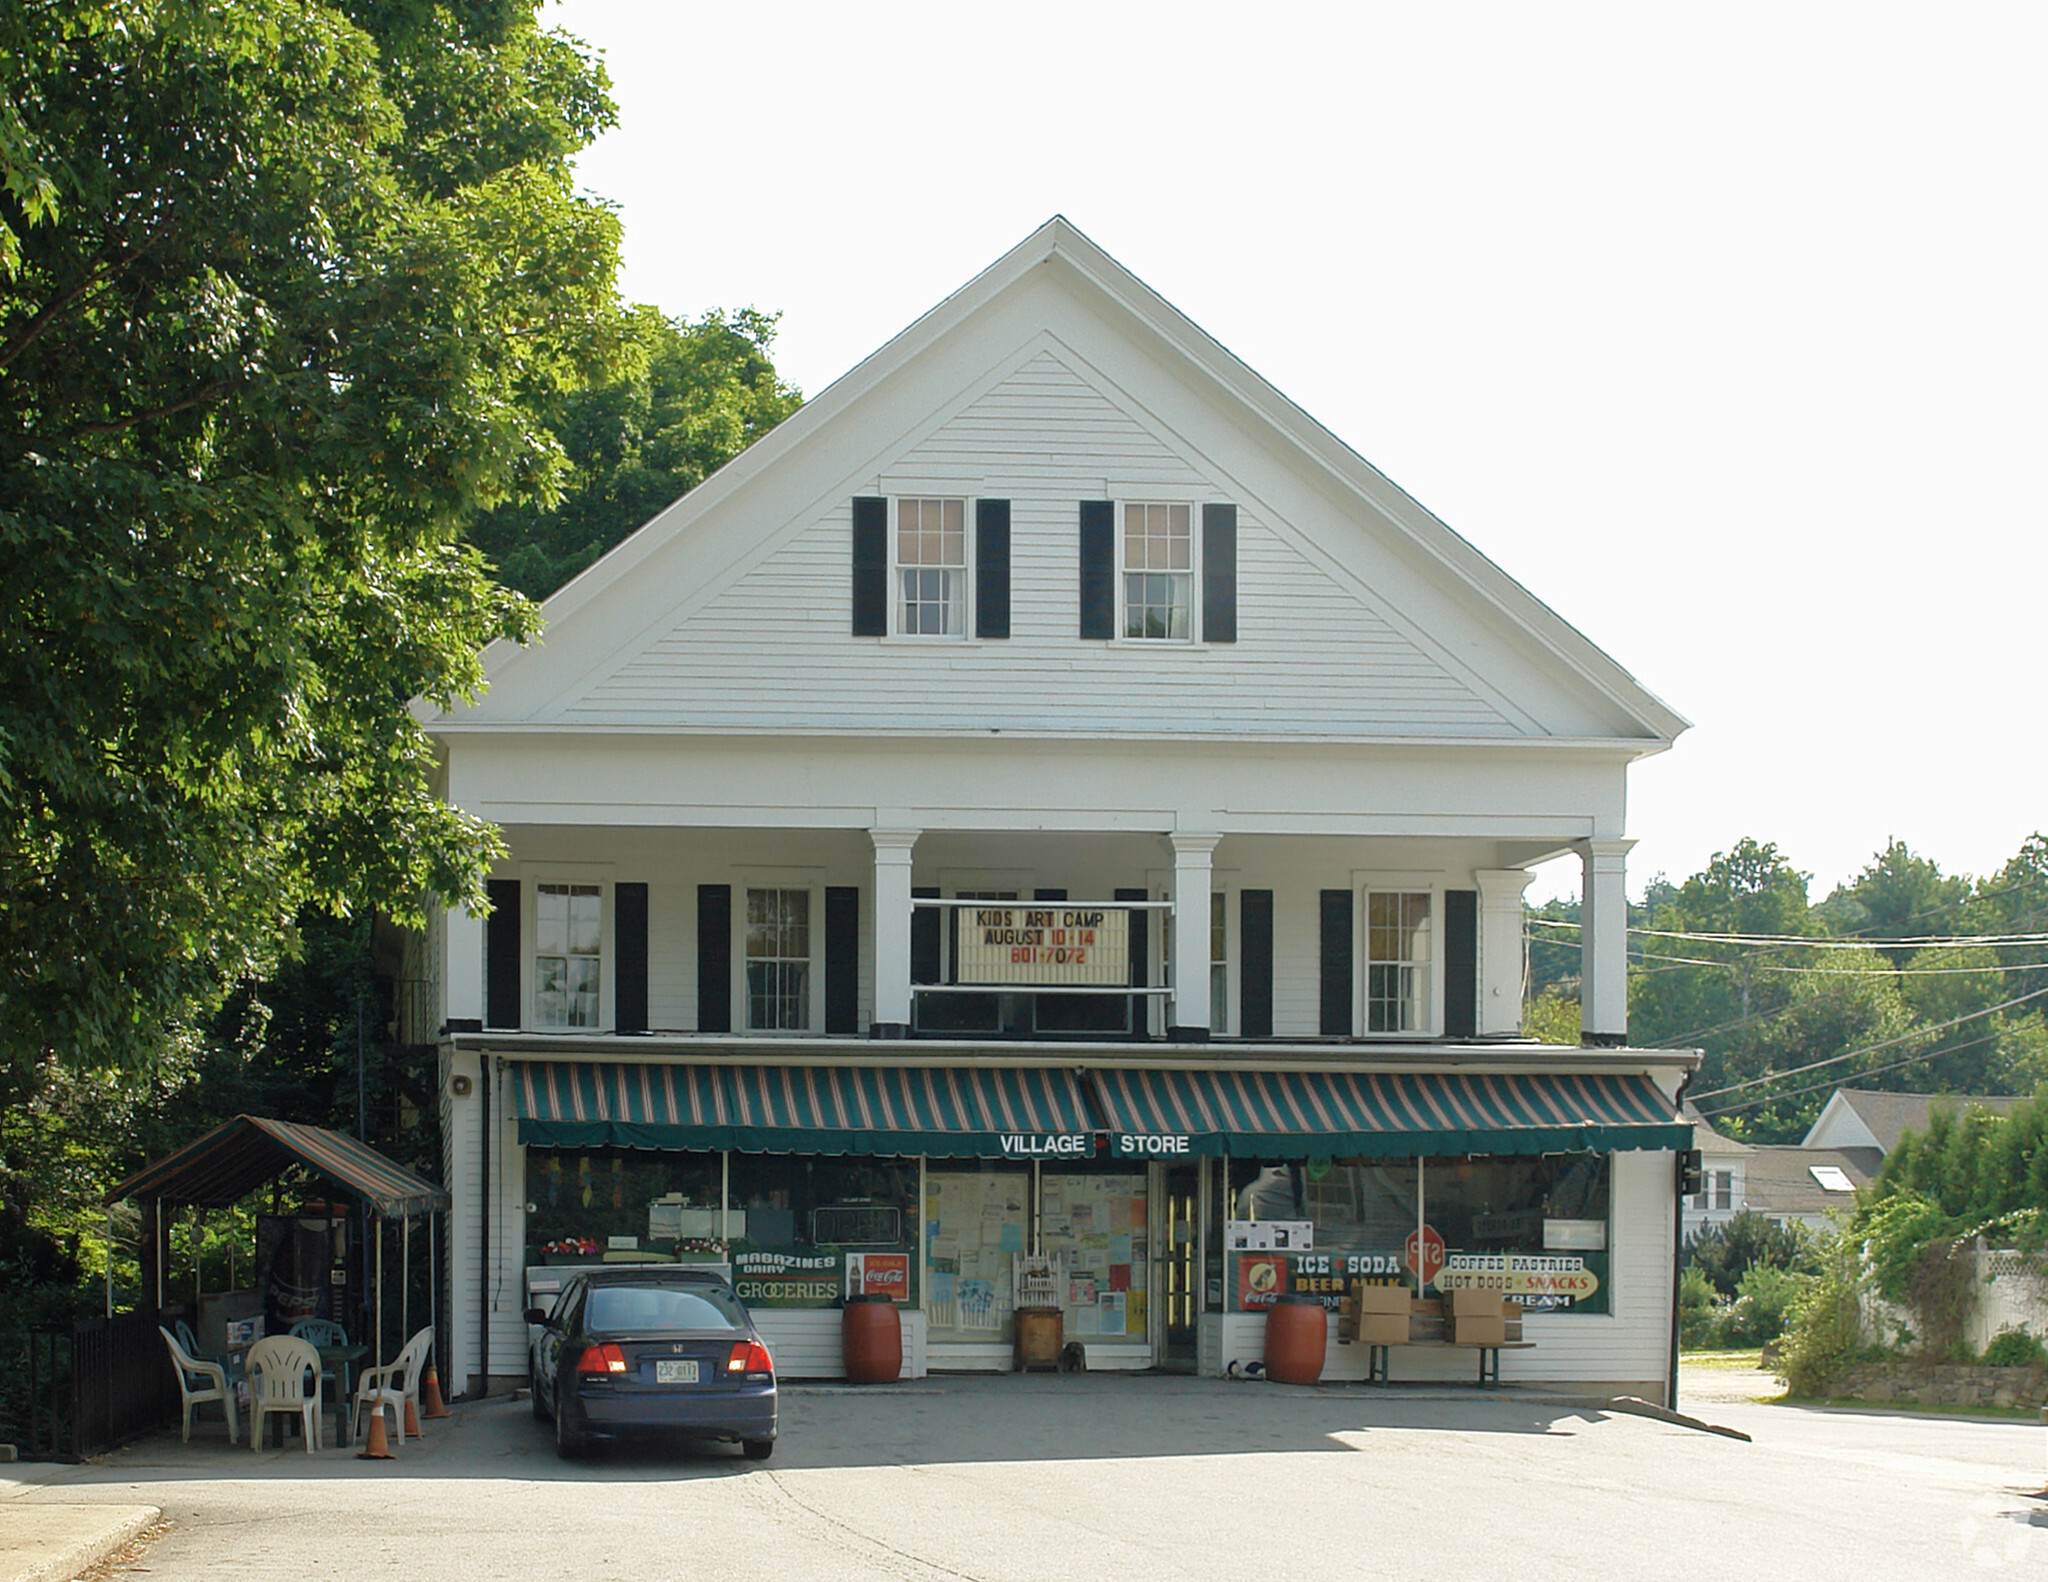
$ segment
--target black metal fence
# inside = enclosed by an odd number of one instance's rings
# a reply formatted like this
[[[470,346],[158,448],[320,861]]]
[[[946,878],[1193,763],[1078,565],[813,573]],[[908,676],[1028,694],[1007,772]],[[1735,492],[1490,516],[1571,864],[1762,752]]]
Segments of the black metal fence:
[[[29,1331],[27,1453],[32,1459],[82,1461],[156,1428],[181,1420],[180,1394],[154,1315],[131,1311],[112,1316],[34,1325]]]

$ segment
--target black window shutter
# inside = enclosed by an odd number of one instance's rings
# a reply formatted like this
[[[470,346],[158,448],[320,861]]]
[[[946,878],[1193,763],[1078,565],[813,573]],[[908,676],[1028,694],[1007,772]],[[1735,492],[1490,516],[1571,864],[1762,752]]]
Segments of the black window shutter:
[[[1134,987],[1147,987],[1149,971],[1149,910],[1132,910],[1128,916],[1129,982]],[[1149,996],[1133,995],[1130,1001],[1130,1030],[1133,1038],[1149,1038]],[[1112,899],[1122,902],[1141,902],[1150,898],[1145,888],[1116,888]]]
[[[614,992],[614,1027],[619,1033],[639,1033],[649,1030],[649,887],[645,882],[615,883],[613,893],[613,917],[616,942]]]
[[[730,885],[699,885],[697,908],[698,942],[698,1031],[726,1033],[732,1031],[731,1006],[732,893]]]
[[[886,636],[888,600],[887,579],[888,558],[886,498],[856,497],[852,502],[851,629],[854,636]]]
[[[1322,890],[1320,897],[1320,1032],[1326,1036],[1348,1036],[1352,1035],[1353,981],[1353,896],[1349,890]]]
[[[521,1027],[521,991],[522,966],[520,946],[522,923],[521,886],[519,880],[488,880],[487,893],[491,908],[485,930],[486,978],[485,1026],[492,1028],[515,1029]]]
[[[1477,944],[1478,892],[1471,890],[1447,890],[1444,897],[1444,932],[1445,968],[1443,1033],[1446,1038],[1471,1038],[1476,1036],[1478,987]]]
[[[1237,506],[1229,503],[1210,503],[1203,505],[1203,641],[1215,643],[1234,643],[1237,639]]]
[[[913,984],[938,984],[941,980],[941,911],[950,909],[914,907],[912,911],[910,948],[911,962],[911,980]],[[938,888],[913,886],[912,899],[930,899],[939,897]]]
[[[1270,890],[1244,890],[1240,892],[1240,966],[1239,970],[1240,1036],[1247,1038],[1270,1038],[1273,1033],[1273,991],[1274,987],[1273,924],[1274,893]]]
[[[825,934],[824,957],[825,1031],[829,1034],[850,1034],[858,1031],[858,988],[860,889],[852,886],[828,886],[825,891]]]
[[[1079,507],[1079,636],[1085,640],[1110,640],[1115,633],[1115,569],[1114,503],[1110,501],[1082,501]]]
[[[1010,502],[1006,499],[981,499],[976,502],[975,636],[986,639],[1007,639],[1010,635]]]

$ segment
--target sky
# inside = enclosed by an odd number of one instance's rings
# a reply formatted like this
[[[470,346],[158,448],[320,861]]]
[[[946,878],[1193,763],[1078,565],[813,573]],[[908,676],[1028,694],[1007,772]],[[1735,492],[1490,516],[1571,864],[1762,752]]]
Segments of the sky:
[[[1745,836],[1774,842],[1821,899],[1897,837],[1950,873],[1995,873],[2048,818],[2041,603],[2048,576],[2042,476],[2048,413],[2047,5],[2031,4],[1423,4],[913,4],[705,6],[666,0],[560,0],[542,15],[603,53],[620,116],[578,163],[578,182],[619,208],[627,295],[679,317],[746,305],[780,313],[776,367],[812,395],[1058,212],[1695,722],[1671,750],[1630,771],[1630,893],[1661,873],[1678,882]],[[1541,869],[1530,899],[1577,893],[1577,863]]]

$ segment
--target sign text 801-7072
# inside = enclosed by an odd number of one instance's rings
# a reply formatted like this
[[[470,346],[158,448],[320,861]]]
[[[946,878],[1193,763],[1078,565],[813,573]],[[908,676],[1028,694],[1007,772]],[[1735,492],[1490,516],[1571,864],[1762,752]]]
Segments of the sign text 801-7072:
[[[1128,912],[1114,909],[1059,906],[975,906],[960,910],[958,936],[958,979],[961,983],[1113,987],[1128,984]]]

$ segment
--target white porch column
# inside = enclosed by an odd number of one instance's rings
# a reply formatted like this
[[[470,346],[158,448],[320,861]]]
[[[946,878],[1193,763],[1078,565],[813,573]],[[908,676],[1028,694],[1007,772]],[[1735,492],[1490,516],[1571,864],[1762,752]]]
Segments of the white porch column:
[[[451,906],[442,911],[441,1025],[481,1031],[485,1014],[485,917],[460,906]]]
[[[875,853],[872,928],[874,943],[874,1013],[871,1037],[907,1038],[912,1020],[911,966],[912,854],[921,830],[900,828],[878,828],[869,830]]]
[[[1526,946],[1523,895],[1534,874],[1523,870],[1476,870],[1474,877],[1479,893],[1478,960],[1479,984],[1477,1031],[1480,1036],[1512,1036],[1521,1032],[1526,979]]]
[[[1626,856],[1635,841],[1627,839],[1593,839],[1578,844],[1583,866],[1581,921],[1581,974],[1582,1044],[1591,1047],[1619,1047],[1627,1042],[1627,920],[1625,882]]]
[[[1170,955],[1173,974],[1172,1010],[1168,1035],[1170,1039],[1199,1042],[1208,1040],[1211,1030],[1210,937],[1213,854],[1221,835],[1170,833],[1174,856],[1172,927]]]

